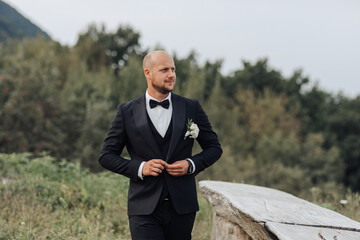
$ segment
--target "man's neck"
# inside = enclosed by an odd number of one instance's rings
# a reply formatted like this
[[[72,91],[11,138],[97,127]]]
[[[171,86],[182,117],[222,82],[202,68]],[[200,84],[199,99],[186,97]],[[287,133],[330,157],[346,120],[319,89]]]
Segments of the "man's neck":
[[[168,97],[169,93],[165,94],[160,93],[155,91],[156,92],[149,91],[149,88],[148,90],[148,94],[152,97],[159,101],[161,101]]]

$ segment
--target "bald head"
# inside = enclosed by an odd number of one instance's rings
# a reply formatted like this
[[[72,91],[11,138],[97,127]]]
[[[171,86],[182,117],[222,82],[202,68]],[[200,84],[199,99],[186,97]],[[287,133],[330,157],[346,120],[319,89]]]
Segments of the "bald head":
[[[152,51],[145,56],[143,62],[144,74],[147,80],[148,88],[148,92],[151,96],[160,101],[166,97],[174,88],[176,79],[174,59],[167,52],[163,51]]]
[[[173,58],[167,52],[160,50],[155,50],[157,51],[152,51],[150,52],[144,57],[143,62],[143,69],[145,70],[146,68],[150,69],[152,67],[154,60],[155,59],[159,56],[163,55],[170,56],[168,57]]]

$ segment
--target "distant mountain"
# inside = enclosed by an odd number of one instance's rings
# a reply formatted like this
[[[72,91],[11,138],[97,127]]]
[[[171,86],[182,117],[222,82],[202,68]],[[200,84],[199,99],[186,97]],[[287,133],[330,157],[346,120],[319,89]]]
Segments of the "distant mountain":
[[[0,0],[0,42],[5,43],[7,39],[21,39],[27,37],[32,38],[42,34],[46,39],[50,39],[50,37],[47,33],[43,31],[37,26],[23,16],[15,9],[10,6],[6,3]]]

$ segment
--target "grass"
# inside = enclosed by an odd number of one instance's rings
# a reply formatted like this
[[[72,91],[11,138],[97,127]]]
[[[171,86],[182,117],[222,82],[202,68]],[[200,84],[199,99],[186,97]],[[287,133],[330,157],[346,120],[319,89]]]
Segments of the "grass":
[[[55,160],[51,157],[44,155],[35,159],[31,154],[0,154],[0,161],[0,208],[0,240],[5,239],[122,239],[130,239],[126,210],[128,179],[109,172],[97,173],[90,173],[80,168],[79,164],[63,161],[59,164],[55,164]],[[203,198],[199,196],[201,210],[198,212],[193,233],[193,239],[209,239],[211,231],[211,208]]]
[[[0,240],[11,239],[118,239],[130,239],[126,210],[128,179],[109,172],[91,173],[82,169],[79,164],[67,162],[64,160],[59,163],[55,163],[55,159],[43,153],[39,158],[27,153],[22,154],[0,154]],[[360,221],[360,194],[349,192],[343,195],[335,191],[326,192],[320,188],[312,188],[306,198],[313,202],[341,213],[355,220]],[[210,239],[212,220],[212,209],[203,197],[199,195],[200,210],[197,214],[193,232],[193,239],[198,240]]]

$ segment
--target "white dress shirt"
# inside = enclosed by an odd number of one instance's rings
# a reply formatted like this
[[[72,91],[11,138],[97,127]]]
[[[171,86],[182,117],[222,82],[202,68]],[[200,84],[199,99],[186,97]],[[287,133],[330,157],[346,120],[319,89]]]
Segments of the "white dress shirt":
[[[167,109],[159,105],[154,108],[150,108],[150,100],[153,100],[158,102],[158,100],[157,100],[148,94],[148,91],[146,91],[146,96],[145,94],[146,102],[146,109],[150,119],[156,129],[161,136],[164,137],[170,124],[173,110],[171,98],[171,91],[169,94],[166,98],[161,101],[169,100],[169,108]]]
[[[146,91],[145,97],[146,105],[146,109],[149,117],[154,126],[158,132],[162,137],[164,137],[170,124],[172,116],[173,108],[171,98],[171,91],[169,94],[166,98],[161,101],[169,100],[169,108],[167,109],[159,105],[154,108],[150,108],[150,100],[152,100],[159,101],[149,95],[148,91]],[[143,161],[140,166],[138,171],[138,175],[140,179],[143,179],[142,170],[145,163],[145,161]],[[188,159],[192,164],[193,166],[193,173],[195,170],[195,166],[192,160]]]

